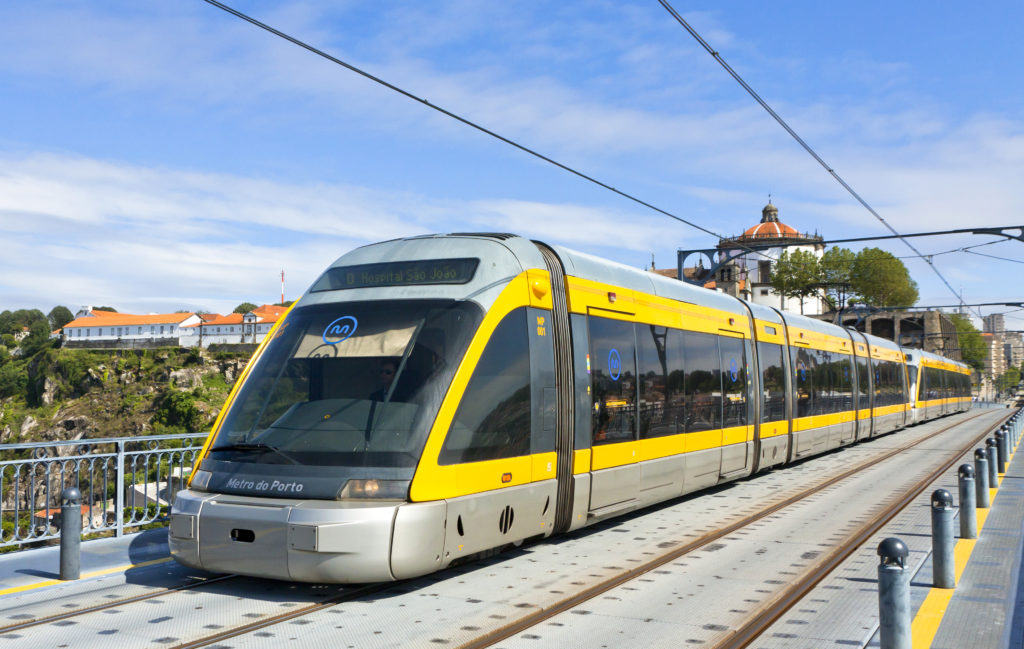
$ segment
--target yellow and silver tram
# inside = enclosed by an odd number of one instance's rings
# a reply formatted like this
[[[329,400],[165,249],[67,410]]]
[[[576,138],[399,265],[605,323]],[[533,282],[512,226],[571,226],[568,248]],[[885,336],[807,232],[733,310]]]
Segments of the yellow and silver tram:
[[[564,531],[883,433],[971,405],[960,363],[921,353],[911,385],[905,351],[891,341],[754,304],[566,249],[504,234],[453,234],[402,239],[363,247],[342,256],[319,278],[266,338],[232,392],[199,458],[188,489],[178,494],[171,516],[170,547],[180,562],[209,570],[313,582],[363,582],[417,577],[492,549]]]

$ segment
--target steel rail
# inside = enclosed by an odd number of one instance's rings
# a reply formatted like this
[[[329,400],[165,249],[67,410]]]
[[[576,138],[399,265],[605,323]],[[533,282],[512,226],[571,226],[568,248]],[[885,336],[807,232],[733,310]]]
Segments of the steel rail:
[[[743,649],[759,638],[762,633],[813,590],[823,579],[829,575],[890,521],[912,503],[945,473],[970,452],[971,448],[989,436],[1011,416],[1007,415],[1003,420],[998,422],[953,454],[950,459],[924,477],[903,493],[900,498],[887,506],[819,561],[809,572],[785,589],[775,600],[763,607],[742,626],[724,640],[712,645],[712,649]]]
[[[395,582],[385,582],[362,586],[310,605],[241,626],[226,630],[222,632],[173,646],[169,649],[191,649],[205,646],[300,617],[364,596],[387,590],[396,586]]]
[[[664,565],[678,559],[813,495],[822,490],[861,472],[935,437],[984,415],[984,410],[975,415],[949,425],[923,438],[861,463],[837,475],[815,484],[775,504],[719,529],[706,533],[697,539],[637,566],[580,591],[543,609],[527,615],[459,646],[457,649],[483,649],[537,625]],[[959,458],[964,454],[959,452],[955,457]],[[990,428],[982,438],[991,432]]]
[[[83,615],[160,597],[172,593],[185,591],[241,577],[239,575],[229,574],[214,577],[195,582],[162,589],[156,592],[109,601],[98,605],[85,607],[53,615],[48,615],[17,623],[0,627],[0,633],[7,633],[52,623]]]

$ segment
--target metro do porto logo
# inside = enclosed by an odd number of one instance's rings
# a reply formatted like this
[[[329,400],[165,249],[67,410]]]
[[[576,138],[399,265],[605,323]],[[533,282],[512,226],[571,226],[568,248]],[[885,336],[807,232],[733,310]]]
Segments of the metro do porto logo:
[[[613,381],[617,381],[619,379],[621,372],[621,359],[618,351],[614,348],[610,350],[608,358],[608,366],[610,377]]]
[[[322,336],[325,343],[329,345],[335,345],[345,340],[353,335],[357,329],[358,323],[356,318],[351,316],[343,316],[331,322],[325,329]]]

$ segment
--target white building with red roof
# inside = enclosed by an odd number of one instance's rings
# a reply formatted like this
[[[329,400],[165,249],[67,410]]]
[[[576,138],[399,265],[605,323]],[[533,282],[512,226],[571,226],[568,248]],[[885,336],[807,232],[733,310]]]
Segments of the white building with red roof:
[[[208,347],[212,344],[241,344],[261,342],[276,322],[287,311],[287,307],[265,304],[244,314],[234,313],[227,315],[218,315],[208,318],[204,316],[202,321],[182,327],[180,345],[186,347]]]
[[[763,208],[760,222],[749,228],[740,236],[722,240],[717,247],[722,258],[733,257],[731,261],[717,271],[713,288],[729,293],[756,303],[791,312],[815,315],[823,313],[827,306],[822,296],[818,295],[807,296],[802,299],[782,297],[772,287],[770,282],[772,267],[785,251],[791,255],[798,250],[809,252],[820,260],[825,250],[824,238],[817,234],[801,233],[793,227],[779,221],[777,208],[770,202]],[[756,252],[744,249],[755,248]]]
[[[183,327],[200,322],[200,318],[194,313],[188,312],[182,313],[138,315],[95,310],[90,307],[83,307],[72,321],[62,328],[64,344],[70,347],[100,347],[104,348],[162,346],[177,345]]]

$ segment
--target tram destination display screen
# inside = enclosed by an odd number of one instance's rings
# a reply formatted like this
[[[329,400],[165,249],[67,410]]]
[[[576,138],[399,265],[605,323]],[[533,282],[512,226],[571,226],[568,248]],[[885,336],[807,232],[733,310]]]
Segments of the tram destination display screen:
[[[366,264],[329,268],[312,287],[311,292],[361,288],[419,285],[450,284],[465,284],[472,280],[479,263],[479,258],[455,258],[449,259],[419,260]]]

